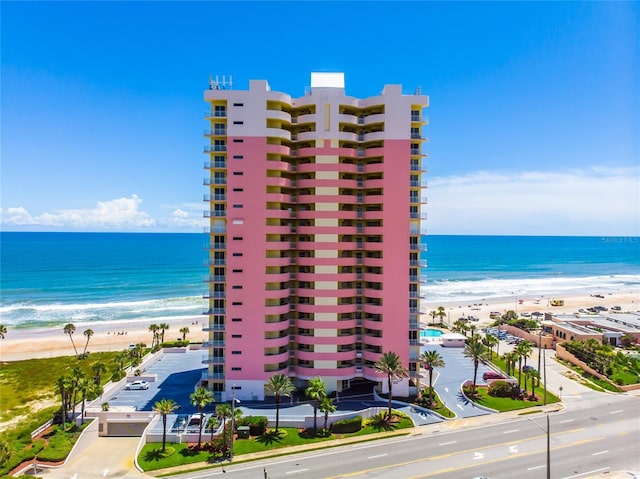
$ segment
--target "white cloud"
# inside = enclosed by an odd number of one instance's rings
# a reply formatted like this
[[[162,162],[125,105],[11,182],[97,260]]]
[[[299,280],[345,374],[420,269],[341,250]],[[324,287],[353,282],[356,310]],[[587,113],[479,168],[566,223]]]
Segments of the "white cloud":
[[[557,172],[549,171],[537,171],[508,173],[474,172],[459,176],[434,178],[429,181],[427,210],[428,218],[426,225],[428,233],[435,234],[577,235],[640,235],[640,168],[593,168],[588,169]]]
[[[0,209],[0,221],[4,226],[55,229],[93,230],[128,231],[151,230],[158,223],[147,213],[138,209],[143,201],[135,194],[130,197],[98,202],[96,208],[86,209],[63,210],[52,213],[47,212],[37,215],[32,215],[24,207],[13,207],[5,209]]]

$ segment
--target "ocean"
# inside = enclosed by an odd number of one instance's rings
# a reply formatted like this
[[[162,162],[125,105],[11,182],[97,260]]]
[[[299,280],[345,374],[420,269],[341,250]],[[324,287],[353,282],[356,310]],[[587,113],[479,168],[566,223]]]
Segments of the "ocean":
[[[209,239],[203,234],[64,233],[29,233],[1,232],[0,237],[0,323],[10,328],[29,328],[52,327],[72,322],[147,320],[151,322],[161,322],[178,317],[200,317],[205,305],[202,295],[206,290],[205,246]],[[427,283],[423,287],[429,304],[519,296],[557,295],[573,293],[625,291],[640,288],[640,237],[544,237],[522,236],[442,236],[424,236]]]

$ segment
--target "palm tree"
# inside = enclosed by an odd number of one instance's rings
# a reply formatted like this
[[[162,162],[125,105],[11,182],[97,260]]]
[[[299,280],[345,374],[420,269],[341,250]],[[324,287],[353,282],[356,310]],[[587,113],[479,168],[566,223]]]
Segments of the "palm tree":
[[[155,403],[153,407],[153,411],[161,414],[163,425],[162,450],[164,453],[166,446],[166,439],[167,419],[167,415],[173,413],[179,407],[177,403],[171,399],[161,399]]]
[[[439,306],[437,309],[437,313],[436,314],[439,318],[441,323],[443,322],[443,318],[446,316],[446,312],[444,307],[443,306]]]
[[[437,350],[426,350],[419,359],[427,370],[429,371],[429,381],[430,401],[433,401],[433,391],[432,384],[433,372],[434,368],[439,367],[444,367],[445,363],[442,357]]]
[[[435,310],[433,310],[429,312],[429,314],[432,318],[431,326],[435,324],[435,319],[437,315],[437,311]]]
[[[265,388],[274,394],[276,407],[276,418],[275,431],[278,432],[279,422],[279,411],[281,398],[282,396],[289,397],[291,393],[295,390],[295,386],[292,383],[289,377],[283,374],[276,374],[271,376],[265,384]]]
[[[526,365],[526,359],[531,355],[533,351],[533,346],[531,342],[526,341],[522,341],[518,343],[514,351],[518,356],[518,386],[520,387],[521,384],[523,359],[524,359],[524,365]]]
[[[531,383],[531,394],[535,396],[535,391],[536,381],[539,386],[540,374],[537,370],[533,369],[528,369],[525,373],[525,377],[530,379]],[[525,393],[526,391],[526,378],[525,380]]]
[[[85,376],[83,376],[78,382],[77,388],[81,395],[81,423],[84,423],[85,410],[86,400],[94,398],[101,394],[103,389],[100,385],[96,385],[94,381]]]
[[[105,364],[101,362],[95,362],[97,363],[93,363],[90,367],[91,370],[94,375],[94,380],[95,384],[100,385],[101,383],[101,378],[102,374],[106,372],[107,368]]]
[[[473,393],[475,394],[476,390],[477,370],[478,370],[479,362],[486,357],[486,348],[481,342],[475,339],[468,342],[465,347],[464,352],[464,356],[467,357],[472,358],[474,366],[473,385]]]
[[[0,325],[0,339],[4,339],[6,334],[7,334],[7,328],[5,325],[1,324]]]
[[[312,400],[314,413],[314,437],[317,433],[317,414],[319,406],[320,401],[326,396],[326,387],[321,377],[318,376],[309,380],[308,384],[309,384],[305,391],[306,396]]]
[[[94,335],[94,331],[91,329],[86,329],[83,333],[86,337],[86,341],[83,352],[82,356],[85,356],[90,338]]]
[[[153,337],[151,347],[152,349],[155,346],[158,339],[158,335],[159,327],[158,325],[154,323],[149,326],[148,330],[153,333]]]
[[[327,426],[329,414],[334,412],[337,410],[337,406],[334,403],[334,399],[326,396],[321,400],[319,410],[324,413],[324,430],[328,432]]]
[[[162,343],[164,343],[165,331],[169,329],[170,325],[166,323],[162,323],[159,325],[160,333],[160,339]]]
[[[489,350],[490,360],[492,360],[492,351],[494,346],[498,345],[499,341],[497,337],[492,335],[486,335],[482,340],[483,345]]]
[[[231,417],[232,410],[230,405],[226,403],[217,404],[215,412],[218,417],[222,419],[223,425],[223,450],[226,451],[227,447],[227,435],[228,437],[226,426],[226,419]],[[230,432],[233,434],[233,431]]]
[[[73,323],[69,323],[64,326],[64,333],[69,335],[70,338],[75,352],[76,357],[78,355],[76,347],[74,342],[72,336],[76,329],[75,325],[71,324]]]
[[[62,425],[62,429],[65,430],[66,428],[67,412],[67,408],[69,401],[70,392],[72,387],[70,378],[66,376],[61,376],[57,378],[55,385],[55,389],[56,393],[60,394],[61,399]]]
[[[512,352],[504,353],[503,357],[506,363],[507,374],[511,376],[513,376],[515,371],[515,365],[518,360],[518,354],[514,351],[510,351]]]
[[[179,331],[182,335],[182,340],[185,341],[186,339],[186,335],[190,332],[189,328],[185,326],[186,327],[182,327]]]
[[[192,405],[198,408],[200,415],[199,433],[197,449],[201,449],[201,438],[204,419],[204,408],[210,403],[214,402],[214,397],[213,392],[209,390],[203,386],[201,386],[196,389],[196,391],[190,395],[190,400]]]
[[[388,352],[382,354],[382,355],[375,364],[374,367],[377,372],[387,375],[388,395],[388,408],[387,421],[391,422],[392,412],[392,380],[397,379],[399,380],[408,377],[408,371],[403,366],[399,356],[394,352]]]

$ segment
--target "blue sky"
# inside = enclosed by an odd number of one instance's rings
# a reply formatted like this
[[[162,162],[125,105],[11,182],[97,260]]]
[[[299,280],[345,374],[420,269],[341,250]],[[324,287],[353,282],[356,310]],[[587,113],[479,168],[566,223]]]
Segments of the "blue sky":
[[[272,89],[302,97],[313,71],[344,71],[347,94],[358,97],[377,95],[385,84],[401,83],[408,94],[419,87],[430,96],[428,135],[428,234],[640,235],[640,45],[640,8],[637,2],[241,2],[1,2],[2,99],[1,220],[3,230],[104,231],[202,231],[205,127],[203,93],[210,75],[232,75],[235,90],[247,88],[250,79],[267,79]]]

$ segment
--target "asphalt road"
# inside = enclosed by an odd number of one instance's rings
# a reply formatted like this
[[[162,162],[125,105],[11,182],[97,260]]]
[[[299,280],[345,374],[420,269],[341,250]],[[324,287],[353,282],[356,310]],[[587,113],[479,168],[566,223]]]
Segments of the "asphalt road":
[[[287,457],[226,466],[223,473],[221,468],[181,475],[181,479],[199,479],[224,474],[228,478],[245,479],[265,478],[273,479],[299,477],[337,479],[345,478],[412,479],[430,478],[459,479],[476,477],[537,479],[546,477],[546,414],[538,413],[471,428],[461,425],[460,429],[446,432],[438,430],[439,425],[425,427],[423,432],[406,437],[353,445]],[[592,407],[573,411],[549,413],[550,425],[550,466],[552,479],[574,479],[591,477],[617,470],[640,472],[640,401],[638,397],[603,395],[595,393],[588,399]]]

